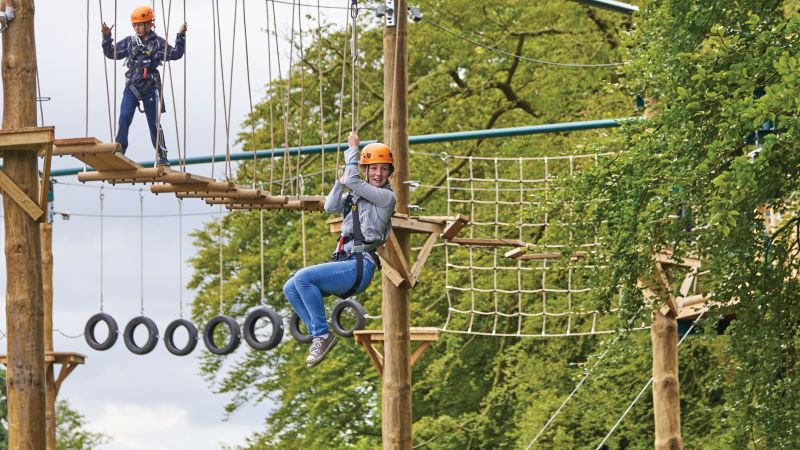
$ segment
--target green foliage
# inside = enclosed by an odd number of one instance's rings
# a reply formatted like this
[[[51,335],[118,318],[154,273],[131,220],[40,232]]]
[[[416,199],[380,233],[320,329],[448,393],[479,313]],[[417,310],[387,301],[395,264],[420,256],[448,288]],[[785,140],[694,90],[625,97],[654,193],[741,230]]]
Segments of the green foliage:
[[[487,51],[423,22],[409,27],[410,135],[626,116],[633,114],[633,98],[619,89],[651,93],[635,79],[665,79],[681,68],[679,56],[669,57],[647,49],[644,38],[659,35],[663,45],[677,52],[692,52],[690,43],[721,52],[722,45],[695,35],[716,12],[701,6],[685,32],[679,19],[648,5],[633,31],[627,17],[569,2],[474,2],[462,0],[429,0],[419,4],[428,19],[513,54],[566,62],[606,63],[631,59],[624,41],[628,39],[636,57],[625,69],[554,68]],[[414,446],[428,449],[525,448],[586,371],[593,370],[593,375],[538,442],[536,448],[583,448],[598,444],[649,377],[649,344],[642,332],[611,342],[601,337],[576,337],[548,340],[444,334],[415,366],[413,384]],[[628,286],[623,307],[629,316],[641,308],[641,294],[634,296],[635,277],[649,261],[648,248],[667,235],[683,243],[683,223],[662,220],[683,205],[693,206],[709,179],[683,186],[691,166],[688,161],[711,153],[707,147],[684,149],[679,140],[692,130],[720,131],[695,117],[690,128],[670,131],[650,125],[632,124],[627,132],[598,131],[416,146],[410,162],[412,178],[425,186],[441,185],[446,168],[440,154],[515,157],[570,155],[624,149],[576,182],[569,194],[579,199],[608,198],[606,206],[587,200],[576,212],[586,219],[576,233],[603,234],[608,244],[603,283],[593,301],[609,310],[619,286]],[[287,336],[281,346],[269,352],[248,352],[237,360],[204,353],[201,370],[216,391],[234,394],[228,413],[248,402],[271,403],[264,430],[250,437],[246,448],[380,448],[380,381],[365,354],[353,342],[342,342],[322,365],[310,371],[305,366],[306,348]],[[222,311],[240,319],[261,301],[261,245],[263,241],[264,302],[288,317],[290,310],[281,289],[293,270],[326,260],[336,239],[327,233],[326,215],[265,210],[261,241],[261,212],[239,212],[224,216],[221,229],[215,221],[194,234],[198,249],[191,286],[198,290],[192,314],[200,324]],[[346,75],[342,97],[342,73],[350,74],[349,60],[341,57],[342,32],[325,27],[319,40],[314,29],[305,42],[305,60],[292,68],[292,89],[286,80],[275,80],[250,118],[239,138],[244,148],[268,148],[344,140],[350,121],[350,78]],[[726,448],[737,411],[726,409],[725,389],[739,378],[729,370],[733,356],[723,355],[719,339],[691,337],[682,353],[684,432],[687,448]],[[325,194],[331,186],[338,157],[329,153],[241,164],[236,176],[238,182],[259,184],[277,194]],[[360,137],[364,140],[381,137],[383,112],[382,31],[376,19],[365,13],[359,38]],[[412,326],[441,326],[447,316],[442,250],[434,250],[412,295]],[[652,408],[646,395],[609,441],[610,448],[644,448],[652,446]],[[447,200],[440,190],[425,187],[411,192],[411,201],[430,215],[473,213]],[[380,314],[380,283],[376,281],[359,299],[371,316]],[[540,236],[559,240],[567,230],[533,228],[530,243]],[[670,43],[654,29],[670,24],[681,37]],[[753,212],[718,216],[735,233],[737,222]],[[452,176],[469,176],[467,165],[447,162]],[[637,158],[633,147],[652,145],[650,156]],[[319,67],[324,71],[322,108],[318,103]],[[754,115],[736,129],[753,129]],[[747,90],[747,82],[734,75],[732,82]],[[287,104],[289,120],[286,132],[281,121]],[[518,220],[535,220],[533,210],[526,216],[520,211]],[[711,79],[675,86],[705,86]],[[741,17],[738,3],[731,6],[731,16]],[[606,347],[609,355],[591,370]],[[793,71],[790,51],[783,65]],[[693,114],[703,115],[703,107],[692,106]],[[694,87],[685,93],[696,103]],[[414,236],[412,246],[421,245],[421,237]],[[366,326],[380,329],[378,319]],[[662,25],[650,22],[672,17]],[[658,82],[651,89],[666,92]]]
[[[109,442],[110,440],[108,436],[102,433],[97,433],[85,430],[85,420],[83,415],[76,411],[70,408],[69,403],[65,400],[59,400],[56,406],[56,446],[58,450],[90,450]]]
[[[604,252],[597,262],[609,268],[596,274],[597,303],[607,309],[621,298],[628,315],[641,311],[641,296],[635,281],[652,275],[651,253],[669,247],[679,254],[699,254],[709,272],[705,287],[713,299],[723,302],[738,298],[726,356],[734,372],[721,380],[730,422],[730,445],[737,448],[797,448],[800,444],[800,423],[797,419],[800,393],[796,360],[798,333],[797,233],[790,226],[777,230],[764,228],[764,212],[783,213],[785,224],[793,221],[800,166],[797,149],[798,119],[798,34],[800,19],[795,2],[709,1],[686,0],[673,2],[646,2],[629,43],[634,58],[625,69],[624,87],[653,101],[651,119],[627,126],[624,134],[606,144],[619,153],[605,163],[581,173],[568,191],[570,196],[605,199],[603,203],[586,205],[579,213],[588,219],[582,231],[587,237],[603,229]],[[760,153],[753,159],[747,138],[768,121],[777,127],[777,133],[759,136]],[[711,311],[712,320],[728,312],[730,307]]]

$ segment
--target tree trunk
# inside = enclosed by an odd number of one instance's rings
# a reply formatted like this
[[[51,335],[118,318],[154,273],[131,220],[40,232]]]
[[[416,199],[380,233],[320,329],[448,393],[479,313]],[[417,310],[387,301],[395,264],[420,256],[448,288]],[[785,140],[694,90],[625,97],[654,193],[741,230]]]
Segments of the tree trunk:
[[[40,231],[42,250],[43,276],[44,320],[44,352],[50,352],[54,351],[53,338],[53,270],[52,237],[52,223],[47,222],[40,225]],[[54,363],[46,363],[45,383],[46,391],[46,450],[56,450],[56,417],[55,406],[57,394],[55,384]]]
[[[45,449],[45,374],[43,320],[42,267],[39,225],[8,196],[3,195],[5,234],[6,270],[7,281],[6,302],[8,361],[7,369],[8,413],[8,449]],[[16,17],[3,34],[2,76],[4,99],[3,129],[9,129],[36,126],[36,110],[35,79],[37,67],[34,33],[34,0],[15,0]],[[31,151],[9,151],[4,154],[3,170],[31,199],[38,198],[38,174],[36,153]]]
[[[653,358],[653,402],[655,426],[655,450],[678,450],[683,448],[680,429],[680,402],[678,368],[678,347],[677,320],[671,315],[666,315],[655,311],[651,328],[651,335]]]

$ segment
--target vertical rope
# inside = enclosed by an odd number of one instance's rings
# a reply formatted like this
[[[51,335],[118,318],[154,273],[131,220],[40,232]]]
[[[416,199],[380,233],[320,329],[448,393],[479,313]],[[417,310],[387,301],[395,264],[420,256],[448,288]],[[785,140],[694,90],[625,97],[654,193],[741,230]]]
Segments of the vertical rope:
[[[289,51],[289,63],[287,71],[287,83],[284,107],[284,146],[283,169],[281,189],[281,194],[283,194],[285,182],[287,178],[287,171],[291,171],[291,166],[289,162],[290,155],[289,150],[289,111],[291,98],[293,55],[295,27],[295,15],[297,2],[293,0],[292,5],[291,27]]]
[[[218,228],[219,258],[219,314],[221,315],[223,312],[223,239],[222,216],[222,205],[219,205],[218,222]]]
[[[269,92],[268,99],[269,116],[270,138],[270,148],[273,150],[270,155],[269,182],[268,187],[268,192],[272,194],[273,190],[275,146],[273,107],[274,86],[272,76],[272,62],[271,39],[271,33],[276,30],[271,30],[270,25],[270,13],[269,2],[265,2],[266,8],[266,19],[267,27],[266,31],[267,39],[267,52]],[[274,10],[274,1],[272,4]],[[276,43],[277,41],[277,33],[276,35]]]
[[[216,160],[216,150],[217,110],[217,62],[218,30],[218,14],[212,14],[213,53],[213,62],[212,66],[213,80],[213,105],[212,148],[212,157],[211,178],[214,178],[215,174]],[[216,0],[211,0],[212,11],[218,11],[216,4]]]
[[[399,37],[400,39],[399,28],[400,28],[398,23],[401,19],[401,14],[405,14],[405,11],[401,12],[395,12],[396,17],[395,34],[394,65],[394,69],[392,75],[392,84],[390,104],[390,132],[389,147],[393,149],[394,128],[395,120],[394,99],[400,94],[397,89],[398,67],[397,63],[398,61]]]
[[[357,66],[358,49],[357,32],[357,17],[358,15],[357,0],[352,0],[350,7],[350,17],[352,21],[351,32],[351,111],[351,131],[356,132],[358,129],[359,124],[358,113],[358,107],[359,107],[356,94],[357,88],[356,66]]]
[[[116,85],[117,81],[117,63],[116,65],[117,57],[117,49],[116,45],[117,41],[117,27],[115,26],[113,30],[114,35],[113,39],[114,47],[114,54],[113,75],[113,112],[112,116],[116,119],[117,97]],[[114,24],[118,24],[118,4],[117,0],[114,0]],[[113,121],[112,141],[116,133],[117,123]]]
[[[449,273],[450,261],[450,244],[446,240],[444,245],[445,257],[445,292],[448,304],[448,311],[446,320],[442,330],[447,330],[453,309],[452,302]],[[451,204],[452,196],[450,170],[448,154],[444,153],[442,158],[445,164],[446,184],[446,192],[447,196],[446,207],[446,212],[448,217],[452,217],[452,209]]]
[[[86,0],[86,47],[85,70],[85,129],[84,136],[88,138],[89,114],[89,38],[90,16],[90,5],[89,0]]]
[[[104,277],[103,251],[104,247],[104,194],[103,187],[101,184],[99,197],[100,205],[100,274],[100,311],[103,312],[104,308],[104,285],[103,281]]]
[[[305,68],[303,67],[304,55],[302,18],[302,14],[299,6],[298,5],[298,42],[300,57],[300,62],[299,66],[300,70],[300,94],[298,132],[298,150],[296,158],[296,169],[295,173],[297,177],[297,188],[296,192],[301,195],[301,162],[302,156],[299,149],[303,144],[303,131],[305,127],[304,119],[305,101]]]
[[[178,235],[179,249],[179,275],[178,279],[179,289],[179,316],[182,320],[183,316],[183,286],[182,282],[183,276],[183,264],[182,249],[183,231],[182,233],[183,226],[182,199],[177,197],[179,208],[179,231]]]
[[[139,191],[140,213],[140,314],[144,315],[144,255],[143,251],[144,247],[144,235],[143,237],[144,229],[144,220],[143,191],[140,187]]]
[[[176,143],[176,147],[178,158],[179,168],[185,172],[185,165],[182,157],[181,146],[181,135],[179,129],[177,117],[176,95],[174,85],[174,81],[173,72],[171,68],[171,62],[167,60],[165,51],[165,77],[169,78],[170,95],[174,120]],[[165,30],[168,30],[168,24],[171,22],[172,4],[171,0],[170,1],[166,21]],[[184,127],[186,122],[185,113],[184,115]],[[186,88],[184,78],[184,93]],[[162,84],[161,90],[163,93],[163,82]],[[162,14],[163,12],[163,0],[162,1]],[[161,114],[161,108],[159,108],[159,114]],[[184,72],[185,70],[185,59],[184,61]],[[184,17],[185,15],[185,5],[184,7]],[[161,101],[163,104],[163,96]],[[160,124],[160,116],[159,118],[159,126]]]
[[[108,115],[108,121],[110,138],[111,142],[114,139],[112,121],[113,123],[111,112],[111,97],[109,84],[108,77],[107,58],[105,56],[101,59],[103,60],[105,88],[106,88],[106,99]],[[101,21],[103,21],[103,15],[102,0],[98,0],[99,10]],[[114,42],[115,53],[116,51],[116,42]],[[38,70],[37,72],[37,86],[38,84]]]
[[[498,287],[497,283],[498,271],[498,262],[497,247],[492,248],[493,262],[492,272],[493,278],[493,290],[492,294],[494,303],[494,321],[492,331],[492,335],[496,334],[498,322],[500,315],[498,296]],[[499,224],[500,220],[499,209],[500,204],[499,189],[499,170],[497,156],[494,159],[495,206],[494,222],[494,235],[499,236]]]
[[[260,281],[261,279],[260,288],[260,303],[265,306],[265,298],[264,294],[265,288],[265,280],[264,257],[264,217],[263,208],[259,208],[260,228]]]
[[[471,307],[470,308],[470,318],[467,332],[471,332],[475,317],[476,308],[475,305],[475,279],[474,256],[474,250],[472,246],[468,246],[469,262],[470,290]],[[470,217],[475,221],[475,192],[474,177],[473,158],[471,155],[468,160],[468,164],[470,177],[470,205],[471,213]],[[470,228],[470,238],[474,238],[474,226]]]
[[[301,209],[301,228],[302,250],[302,261],[304,268],[307,264],[307,251],[306,234],[305,211],[304,209]],[[304,181],[301,175],[298,175],[299,185],[300,188],[299,193],[300,195],[304,195]]]
[[[319,87],[319,107],[320,139],[321,161],[321,175],[320,192],[322,193],[326,192],[325,185],[325,133],[324,124],[325,120],[324,109],[323,86],[322,57],[322,34],[321,32],[322,24],[320,8],[320,0],[317,0],[317,20],[318,24],[317,29],[317,40],[318,60],[317,69],[319,77],[318,81]]]
[[[244,31],[245,50],[246,66],[247,86],[249,105],[251,128],[251,142],[253,154],[253,164],[252,187],[254,190],[256,186],[257,170],[256,143],[255,118],[253,106],[251,82],[248,37],[247,28],[246,1],[243,1],[242,6],[243,27]]]
[[[187,148],[188,144],[187,139],[187,73],[188,45],[185,41],[183,61],[183,140],[184,144],[183,151],[183,155],[179,162],[181,171],[185,172],[186,168]],[[186,0],[183,0],[183,23],[187,23],[186,10]]]
[[[229,88],[227,101],[226,118],[225,122],[226,128],[226,164],[227,180],[231,180],[233,178],[232,171],[230,140],[230,127],[232,107],[233,77],[236,42],[237,18],[239,0],[234,0],[233,30],[232,34],[230,71]],[[225,93],[223,92],[223,105],[225,108]],[[224,91],[224,73],[223,75],[223,91]]]
[[[517,263],[517,293],[518,319],[517,336],[522,333],[523,322],[525,315],[523,309],[523,295],[522,291],[523,287],[522,282],[522,261],[518,260]],[[523,157],[518,159],[519,163],[519,197],[520,209],[521,209],[525,199],[524,184],[523,179],[524,181]],[[521,223],[517,225],[518,231],[518,239],[524,242],[523,228]]]
[[[336,165],[336,176],[338,177],[340,166],[341,144],[344,139],[342,132],[343,124],[344,102],[345,83],[347,64],[347,45],[348,47],[347,28],[350,24],[349,17],[349,11],[348,14],[348,18],[345,22],[345,30],[342,47],[342,61],[341,82],[339,96],[339,112],[337,138]]]
[[[162,106],[164,101],[163,96],[163,88],[164,82],[162,78],[158,86],[158,100],[156,120],[156,138],[155,161],[159,162],[159,150],[162,140],[165,141],[162,132],[161,121],[160,123]],[[162,20],[165,30],[163,54],[162,64],[164,68],[164,78],[166,78],[168,70],[167,71],[169,45],[167,40],[169,36],[169,23],[167,14],[165,13],[164,2],[165,1],[161,0]],[[168,9],[171,15],[171,9],[172,1],[170,0]],[[153,0],[153,6],[155,9],[155,0]],[[166,149],[166,144],[164,141],[164,146]]]
[[[36,77],[36,83],[38,100],[39,112],[40,126],[44,126],[45,121],[44,117],[43,108],[43,98],[41,92],[41,85],[40,83],[38,67],[37,66]]]

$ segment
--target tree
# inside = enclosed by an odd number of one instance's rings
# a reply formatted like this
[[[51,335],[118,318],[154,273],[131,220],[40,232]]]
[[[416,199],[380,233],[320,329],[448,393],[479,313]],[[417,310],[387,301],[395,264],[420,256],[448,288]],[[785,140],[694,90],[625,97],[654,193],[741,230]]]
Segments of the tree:
[[[84,428],[86,423],[83,415],[76,411],[70,408],[69,403],[65,400],[61,400],[57,402],[56,444],[58,450],[90,450],[110,441],[109,437],[103,433],[97,433],[88,431]]]

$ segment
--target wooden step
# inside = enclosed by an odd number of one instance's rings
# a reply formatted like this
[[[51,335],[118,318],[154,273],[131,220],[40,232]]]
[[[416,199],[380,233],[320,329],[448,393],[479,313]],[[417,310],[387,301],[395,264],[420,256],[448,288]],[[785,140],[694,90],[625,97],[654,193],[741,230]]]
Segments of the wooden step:
[[[52,147],[54,140],[54,127],[51,126],[47,127],[29,127],[9,129],[0,129],[0,157],[6,151],[36,151],[43,155],[45,147]]]

